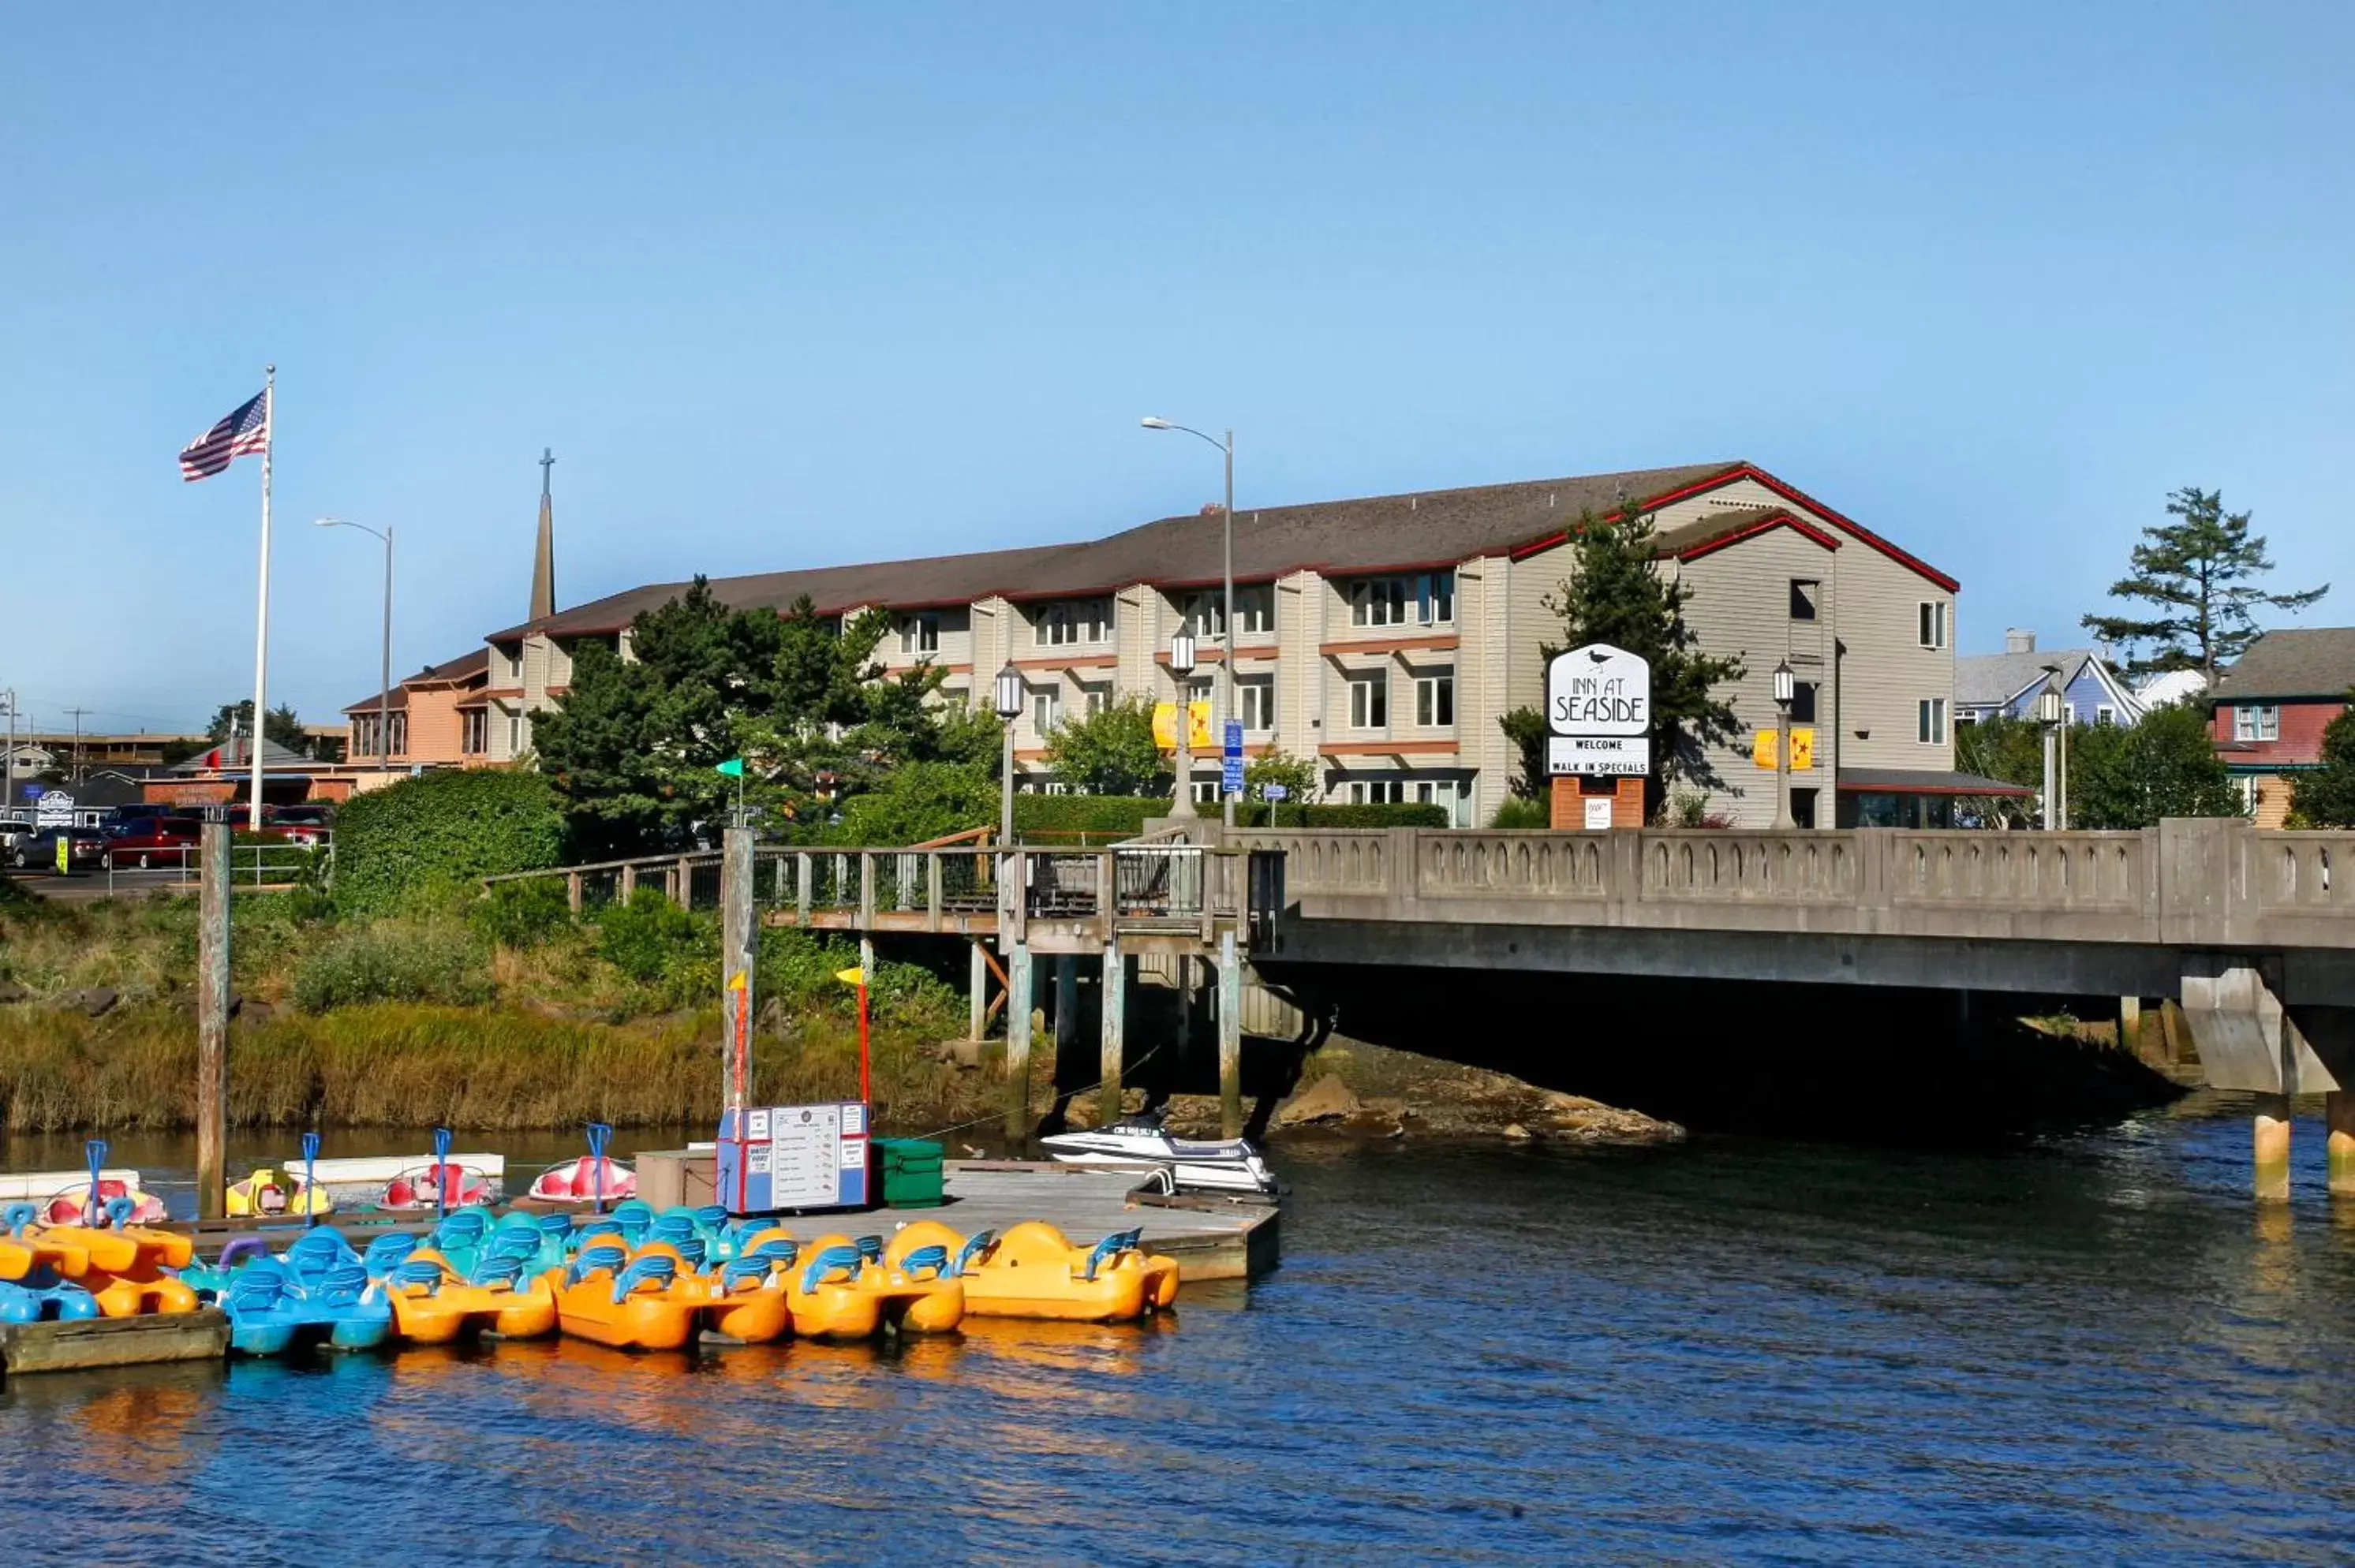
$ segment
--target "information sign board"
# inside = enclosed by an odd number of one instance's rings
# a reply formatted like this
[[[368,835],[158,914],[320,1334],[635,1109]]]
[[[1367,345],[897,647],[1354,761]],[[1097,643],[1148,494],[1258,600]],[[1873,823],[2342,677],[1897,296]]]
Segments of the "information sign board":
[[[1650,771],[1650,743],[1647,736],[1548,736],[1548,776],[1602,776],[1643,777]]]
[[[1593,643],[1556,655],[1548,667],[1546,718],[1551,734],[1567,736],[1646,736],[1651,727],[1649,663],[1640,656],[1604,643]]]
[[[868,1187],[868,1116],[865,1103],[849,1101],[723,1111],[717,1145],[717,1196],[734,1213],[866,1206]]]

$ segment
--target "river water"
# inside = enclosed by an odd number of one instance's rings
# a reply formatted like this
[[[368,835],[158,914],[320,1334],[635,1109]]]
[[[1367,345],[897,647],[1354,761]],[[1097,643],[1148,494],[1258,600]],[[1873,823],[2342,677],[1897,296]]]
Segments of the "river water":
[[[2355,1224],[2320,1199],[2319,1127],[2300,1123],[2297,1204],[2263,1214],[2246,1200],[2246,1122],[2159,1118],[2112,1132],[1987,1153],[1908,1153],[1715,1141],[1641,1152],[1290,1147],[1283,1267],[1251,1287],[1189,1287],[1172,1323],[1123,1330],[1002,1323],[901,1350],[791,1345],[641,1359],[562,1340],[329,1361],[306,1368],[243,1363],[22,1379],[0,1388],[0,1534],[13,1554],[272,1562],[844,1559],[1256,1563],[1402,1558],[1895,1561],[1988,1556],[2183,1562],[2344,1560],[2355,1499]],[[16,1141],[11,1168],[76,1152]]]

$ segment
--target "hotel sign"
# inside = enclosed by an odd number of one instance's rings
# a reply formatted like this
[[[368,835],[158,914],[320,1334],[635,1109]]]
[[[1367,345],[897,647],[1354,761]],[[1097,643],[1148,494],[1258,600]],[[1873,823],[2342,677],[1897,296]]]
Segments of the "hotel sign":
[[[1559,653],[1549,664],[1547,683],[1548,768],[1549,775],[1645,776],[1650,772],[1650,674],[1648,662],[1638,655],[1603,642]]]

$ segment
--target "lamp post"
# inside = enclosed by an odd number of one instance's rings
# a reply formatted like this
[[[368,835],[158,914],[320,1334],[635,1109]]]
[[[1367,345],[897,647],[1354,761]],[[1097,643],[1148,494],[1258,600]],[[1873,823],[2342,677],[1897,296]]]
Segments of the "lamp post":
[[[2060,778],[2057,752],[2065,707],[2064,698],[2057,683],[2058,665],[2048,665],[2049,678],[2036,703],[2036,715],[2043,732],[2043,788],[2041,829],[2053,832],[2061,823]]]
[[[342,518],[322,517],[314,520],[314,525],[325,527],[350,527],[379,539],[384,546],[384,570],[379,699],[378,705],[377,747],[380,772],[389,767],[389,703],[390,689],[393,565],[393,540],[391,524],[381,531]],[[262,715],[257,715],[257,756]]]
[[[1018,669],[1010,660],[994,679],[994,708],[1004,724],[1001,818],[1001,846],[1010,847],[1014,838],[1014,724],[1024,707],[1024,680]]]
[[[1773,695],[1778,715],[1777,749],[1776,754],[1777,794],[1774,827],[1777,831],[1791,831],[1795,826],[1791,811],[1790,770],[1790,715],[1795,695],[1795,679],[1793,672],[1786,660],[1779,662],[1773,673]]]
[[[1190,738],[1189,680],[1196,664],[1195,639],[1190,632],[1181,630],[1171,640],[1168,663],[1176,679],[1177,697],[1175,707],[1175,797],[1172,816],[1178,819],[1193,819],[1198,815],[1192,791]]]
[[[1221,450],[1224,461],[1225,491],[1223,517],[1223,597],[1221,646],[1223,651],[1212,731],[1221,757],[1221,819],[1226,829],[1235,827],[1236,795],[1225,789],[1223,774],[1225,725],[1235,716],[1234,667],[1233,485],[1233,429],[1223,432],[1223,440],[1158,417],[1146,417],[1140,423],[1147,429],[1179,431],[1193,435]]]

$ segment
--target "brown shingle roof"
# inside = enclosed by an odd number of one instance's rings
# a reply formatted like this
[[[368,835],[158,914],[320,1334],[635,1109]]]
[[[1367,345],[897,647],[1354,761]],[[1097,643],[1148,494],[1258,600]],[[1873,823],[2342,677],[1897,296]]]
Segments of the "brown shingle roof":
[[[2220,673],[2212,695],[2219,701],[2254,697],[2341,697],[2355,686],[2355,627],[2270,630],[2259,638],[2232,666]]]
[[[408,691],[412,687],[464,683],[477,677],[487,677],[489,648],[480,647],[458,658],[430,667],[396,683],[385,705],[389,710],[406,709]],[[373,694],[341,710],[349,715],[375,713],[378,707],[378,695]]]
[[[1560,531],[1586,509],[1601,513],[1689,487],[1742,466],[1730,461],[1238,511],[1234,571],[1241,580],[1266,580],[1303,568],[1330,575],[1451,564],[1510,548]],[[805,593],[825,614],[874,603],[905,607],[960,604],[992,595],[1028,599],[1110,592],[1142,581],[1166,586],[1209,584],[1221,576],[1221,521],[1212,513],[1162,518],[1098,540],[978,554],[712,578],[713,593],[732,607],[784,609]],[[682,582],[645,586],[565,610],[544,622],[511,627],[489,635],[496,641],[542,630],[554,636],[617,630],[687,589]]]

